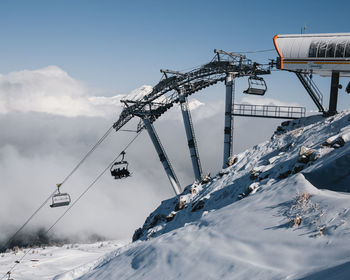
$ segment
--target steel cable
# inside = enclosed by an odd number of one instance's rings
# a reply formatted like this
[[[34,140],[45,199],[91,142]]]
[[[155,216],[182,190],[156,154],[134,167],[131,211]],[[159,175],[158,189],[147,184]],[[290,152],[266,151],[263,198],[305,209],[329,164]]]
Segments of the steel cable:
[[[4,244],[1,248],[0,251],[1,252],[6,248],[23,229],[36,215],[47,203],[52,197],[56,192],[58,190],[56,190],[50,194],[45,200],[33,213],[24,223]],[[64,179],[61,184],[61,185],[65,183],[76,171],[81,165],[94,151],[106,138],[109,135],[113,128],[113,125],[112,127],[107,130],[107,131],[98,141],[83,158]]]
[[[125,147],[111,163],[96,177],[93,181],[79,196],[70,206],[67,210],[63,212],[49,228],[45,231],[45,235],[49,233],[56,225],[73,207],[95,184],[123,153],[124,151],[128,149],[130,145],[134,142],[139,135],[140,135],[141,131],[137,133],[137,134]],[[29,248],[22,257],[12,266],[8,272],[4,274],[1,280],[5,278],[7,276],[12,273],[12,272],[15,268],[27,255],[30,251],[30,249]],[[48,200],[46,200],[39,210],[43,207]],[[51,198],[50,196],[49,199]]]

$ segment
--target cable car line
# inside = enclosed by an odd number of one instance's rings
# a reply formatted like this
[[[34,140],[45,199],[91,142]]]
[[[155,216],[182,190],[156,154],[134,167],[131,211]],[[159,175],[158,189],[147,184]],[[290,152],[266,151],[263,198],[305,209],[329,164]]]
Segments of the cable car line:
[[[33,213],[24,223],[8,240],[3,246],[2,246],[0,251],[3,251],[14,239],[23,229],[36,215],[47,203],[55,194],[58,191],[56,190],[50,194],[46,199]],[[59,183],[60,186],[64,184],[76,171],[81,165],[93,152],[105,139],[111,132],[113,130],[113,126],[107,130],[107,131],[98,141],[91,149],[83,158],[73,169],[64,179],[60,185]]]
[[[139,131],[136,135],[125,147],[112,162],[108,164],[108,165],[95,179],[79,196],[56,220],[45,232],[45,235],[49,233],[57,224],[73,207],[96,183],[104,174],[107,170],[109,170],[118,159],[125,154],[125,152],[141,133],[141,131]],[[1,280],[10,275],[17,265],[22,262],[22,261],[30,251],[31,250],[27,250],[27,252],[12,266],[8,272],[7,271],[0,280]],[[56,191],[55,189],[55,191],[41,206],[31,217],[31,218],[49,201],[51,197]],[[20,228],[22,229],[24,226]],[[29,218],[28,221],[29,223]]]
[[[123,129],[118,130],[120,131],[127,132],[131,132],[135,133],[139,132],[137,130]]]
[[[8,248],[7,247],[14,239],[18,234],[30,221],[47,203],[56,192],[56,189],[35,211],[26,221],[18,230],[14,233],[2,247],[0,251],[1,253],[4,249]]]
[[[82,159],[73,169],[65,178],[61,183],[62,186],[76,171],[81,165],[95,150],[107,137],[111,132],[113,130],[113,126],[107,130],[107,131],[98,141],[91,149]]]
[[[245,51],[239,53],[259,53],[268,52],[275,51],[274,47],[273,49],[266,49],[262,50],[250,51]]]

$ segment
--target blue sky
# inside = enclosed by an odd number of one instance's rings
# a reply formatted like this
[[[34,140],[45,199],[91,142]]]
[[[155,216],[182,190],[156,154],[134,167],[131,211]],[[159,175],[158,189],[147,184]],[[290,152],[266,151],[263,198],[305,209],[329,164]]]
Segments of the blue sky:
[[[91,1],[87,0],[35,1],[1,0],[0,5],[0,74],[26,69],[36,69],[50,65],[57,65],[74,77],[93,87],[105,90],[108,94],[117,93],[125,93],[144,84],[154,85],[160,78],[159,68],[167,68],[181,70],[207,62],[212,58],[214,48],[232,51],[247,51],[273,48],[272,38],[275,34],[292,33],[299,33],[302,26],[307,25],[306,33],[337,32],[348,32],[349,1],[196,1]],[[286,83],[295,83],[295,90],[302,90],[296,79],[289,78],[291,74],[282,73],[286,80],[282,84],[280,74],[275,74],[267,79],[272,83],[272,89],[281,90]],[[269,52],[251,57],[265,63],[270,58],[276,58],[275,52]],[[328,92],[328,83],[323,78],[324,87]]]

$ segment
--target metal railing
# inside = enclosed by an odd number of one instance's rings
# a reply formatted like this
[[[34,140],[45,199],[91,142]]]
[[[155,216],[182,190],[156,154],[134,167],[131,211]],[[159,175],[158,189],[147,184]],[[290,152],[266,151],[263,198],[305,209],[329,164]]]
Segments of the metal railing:
[[[306,113],[306,108],[304,107],[285,106],[265,105],[238,104],[233,105],[232,115],[236,116],[255,117],[269,118],[286,119],[296,119],[300,118],[305,117]]]

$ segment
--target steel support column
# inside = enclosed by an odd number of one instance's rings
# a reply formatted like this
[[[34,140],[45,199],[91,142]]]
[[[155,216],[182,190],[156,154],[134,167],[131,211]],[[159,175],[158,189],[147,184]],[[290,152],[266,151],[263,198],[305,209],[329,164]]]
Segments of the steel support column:
[[[183,94],[184,90],[185,89],[181,88],[179,90],[179,98],[183,119],[186,133],[192,164],[193,169],[195,178],[196,181],[200,182],[202,178],[202,170],[198,151],[197,144],[194,131],[192,120],[186,96]]]
[[[158,155],[161,162],[164,168],[169,180],[176,195],[179,195],[181,192],[181,188],[177,178],[171,165],[163,147],[157,134],[151,122],[148,118],[143,118],[143,123],[144,121],[145,126]]]
[[[329,108],[328,115],[333,115],[337,114],[337,101],[338,97],[339,79],[339,72],[335,71],[332,71],[331,82],[330,97],[329,104]]]
[[[225,109],[225,110],[224,143],[223,164],[223,168],[229,167],[228,166],[228,161],[232,154],[233,125],[232,116],[233,94],[234,96],[234,77],[233,73],[227,73],[225,82],[226,88]]]

